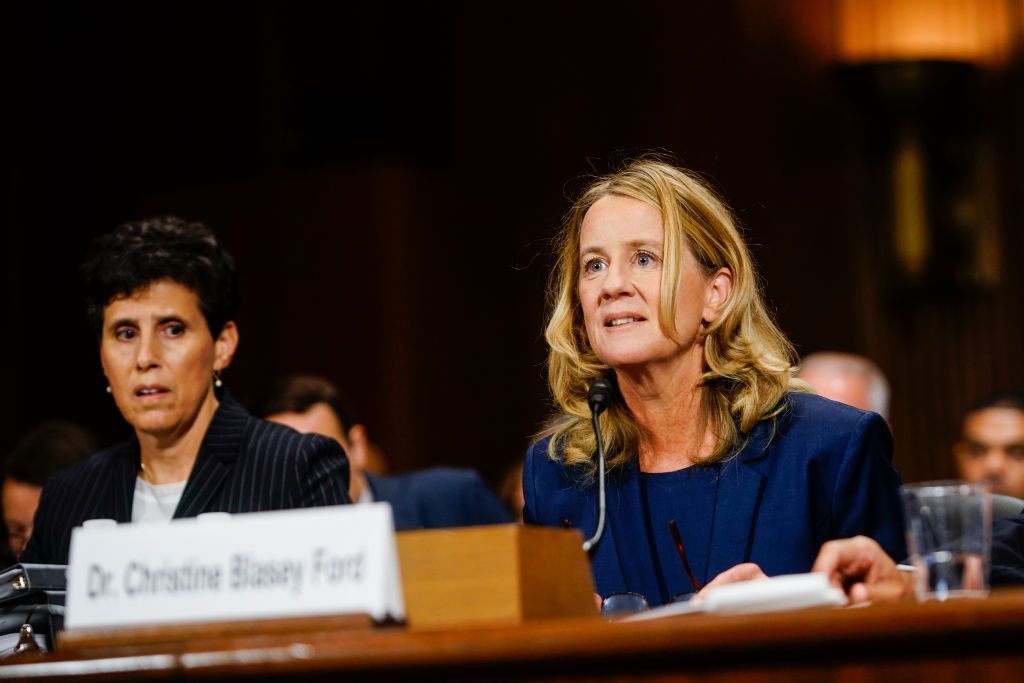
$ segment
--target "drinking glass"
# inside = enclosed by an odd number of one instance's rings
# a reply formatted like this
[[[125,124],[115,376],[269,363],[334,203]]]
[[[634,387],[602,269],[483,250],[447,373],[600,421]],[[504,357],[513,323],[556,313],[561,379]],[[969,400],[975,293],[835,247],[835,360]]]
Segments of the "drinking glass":
[[[944,600],[957,597],[983,597],[987,595],[991,540],[991,495],[987,484],[972,484],[961,481],[938,481],[904,486],[903,497],[906,514],[908,548],[911,554],[911,562],[916,568],[915,589],[919,600]]]

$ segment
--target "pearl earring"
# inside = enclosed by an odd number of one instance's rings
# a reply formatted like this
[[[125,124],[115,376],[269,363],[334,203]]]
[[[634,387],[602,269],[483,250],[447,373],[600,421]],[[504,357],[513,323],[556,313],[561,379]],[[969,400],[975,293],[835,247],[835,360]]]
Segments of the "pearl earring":
[[[112,394],[112,390],[111,386],[107,385],[105,390],[107,394]]]
[[[223,383],[220,376],[220,371],[216,370],[213,372],[214,386],[219,389],[223,386]]]

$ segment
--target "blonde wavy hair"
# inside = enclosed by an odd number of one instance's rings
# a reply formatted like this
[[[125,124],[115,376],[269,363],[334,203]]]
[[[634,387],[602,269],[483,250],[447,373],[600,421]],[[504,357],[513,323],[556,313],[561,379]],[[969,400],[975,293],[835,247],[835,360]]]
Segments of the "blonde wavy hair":
[[[680,340],[674,325],[678,289],[685,248],[690,250],[707,278],[723,267],[731,270],[733,289],[717,318],[704,331],[704,372],[701,380],[703,417],[716,433],[716,445],[703,464],[724,461],[739,452],[757,422],[775,417],[784,408],[783,398],[789,390],[806,390],[806,384],[793,378],[796,355],[790,343],[774,322],[762,299],[754,263],[725,203],[703,180],[652,155],[628,162],[621,170],[594,180],[581,194],[566,216],[555,242],[557,260],[548,282],[549,320],[544,334],[549,346],[548,375],[550,389],[560,413],[542,435],[554,433],[548,448],[549,456],[592,475],[597,468],[592,455],[596,448],[587,399],[588,388],[595,379],[609,375],[609,367],[598,358],[590,346],[578,292],[580,265],[579,249],[581,228],[586,213],[599,199],[614,194],[642,201],[662,212],[665,235],[658,324],[670,339]],[[642,431],[618,394],[600,418],[609,471],[638,456]]]

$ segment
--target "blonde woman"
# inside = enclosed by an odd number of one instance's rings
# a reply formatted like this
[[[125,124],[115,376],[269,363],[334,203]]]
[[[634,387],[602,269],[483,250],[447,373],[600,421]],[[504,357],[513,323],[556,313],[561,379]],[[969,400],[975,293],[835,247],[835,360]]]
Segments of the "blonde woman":
[[[569,211],[557,242],[557,262],[549,284],[549,385],[561,414],[552,433],[530,448],[524,469],[525,522],[578,528],[589,537],[597,525],[596,456],[586,392],[595,379],[609,377],[616,391],[600,421],[608,460],[607,527],[590,558],[598,592],[603,596],[627,591],[642,594],[652,606],[696,590],[720,573],[742,563],[754,563],[768,575],[810,571],[820,546],[828,540],[862,534],[876,540],[890,555],[902,560],[904,550],[898,476],[891,464],[891,435],[882,417],[812,395],[793,377],[793,350],[764,307],[752,259],[727,208],[711,189],[693,174],[647,156],[591,183]]]

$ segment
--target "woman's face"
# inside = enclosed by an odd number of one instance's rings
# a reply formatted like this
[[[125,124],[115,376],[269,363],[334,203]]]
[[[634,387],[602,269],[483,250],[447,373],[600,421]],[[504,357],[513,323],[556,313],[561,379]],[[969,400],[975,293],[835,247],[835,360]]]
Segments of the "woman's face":
[[[214,405],[212,372],[227,367],[238,343],[237,330],[230,321],[215,341],[200,309],[197,294],[187,287],[167,279],[157,281],[129,296],[113,300],[105,307],[100,349],[102,367],[117,405],[126,420],[139,432],[156,436],[171,436],[188,431],[204,403]]]
[[[664,334],[659,323],[659,311],[663,259],[664,229],[660,211],[643,202],[625,196],[611,195],[598,200],[588,211],[581,226],[579,295],[590,344],[597,356],[612,368],[621,369],[673,361],[687,354],[700,353],[699,344],[702,338],[702,323],[714,320],[731,284],[730,272],[724,268],[708,279],[688,249],[684,249],[674,320],[666,322],[675,329],[682,343],[675,341]]]

